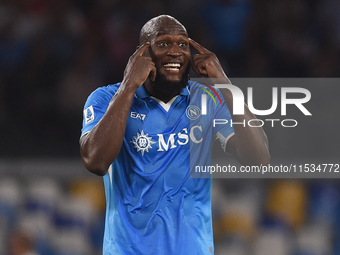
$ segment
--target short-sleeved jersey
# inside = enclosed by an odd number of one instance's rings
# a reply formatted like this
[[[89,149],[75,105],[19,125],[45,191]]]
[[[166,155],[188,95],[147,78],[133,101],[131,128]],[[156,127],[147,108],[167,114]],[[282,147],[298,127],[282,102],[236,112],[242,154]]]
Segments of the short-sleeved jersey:
[[[233,128],[228,125],[220,125],[213,127],[212,119],[231,119],[229,111],[220,92],[221,103],[216,104],[211,97],[207,97],[207,112],[204,116],[200,111],[202,88],[208,88],[203,85],[189,80],[189,85],[175,98],[167,104],[162,103],[157,99],[150,97],[143,86],[137,88],[130,110],[123,142],[119,155],[113,162],[104,178],[105,193],[107,203],[103,250],[103,254],[107,255],[144,254],[152,255],[173,254],[179,255],[184,254],[196,255],[213,254],[214,250],[213,241],[211,207],[211,178],[190,178],[190,164],[206,165],[211,163],[211,148],[213,134],[217,135],[224,148],[228,139],[233,133]],[[84,108],[84,116],[82,134],[88,132],[98,123],[105,113],[110,101],[120,86],[120,83],[96,89],[89,97]]]

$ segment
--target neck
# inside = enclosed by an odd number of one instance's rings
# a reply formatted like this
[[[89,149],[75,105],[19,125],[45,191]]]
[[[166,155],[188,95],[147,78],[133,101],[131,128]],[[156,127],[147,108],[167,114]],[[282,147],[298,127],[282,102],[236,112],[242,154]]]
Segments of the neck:
[[[172,98],[180,94],[183,88],[181,87],[174,87],[176,86],[166,88],[166,89],[160,85],[153,82],[148,79],[144,84],[144,86],[146,90],[149,95],[154,97],[164,102],[164,103],[168,103]]]

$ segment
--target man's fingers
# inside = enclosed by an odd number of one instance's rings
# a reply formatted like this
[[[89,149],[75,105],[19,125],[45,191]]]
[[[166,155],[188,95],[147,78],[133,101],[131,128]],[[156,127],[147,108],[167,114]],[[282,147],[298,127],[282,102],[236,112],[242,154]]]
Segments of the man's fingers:
[[[195,41],[193,39],[189,38],[189,43],[201,54],[206,54],[211,52],[205,48]]]
[[[205,70],[204,66],[193,66],[193,68],[194,72],[201,76],[206,77],[208,77],[208,73],[206,69]]]
[[[199,75],[204,77],[208,77],[208,73],[206,67],[206,62],[207,56],[201,55],[197,55],[193,56],[193,61],[192,68],[196,74],[197,73]]]
[[[150,45],[150,42],[148,42],[144,43],[142,46],[138,46],[137,50],[135,51],[134,55],[141,56],[143,56],[146,50]]]
[[[153,66],[152,70],[151,70],[149,75],[151,80],[154,81],[155,81],[156,77],[156,68],[157,67]]]

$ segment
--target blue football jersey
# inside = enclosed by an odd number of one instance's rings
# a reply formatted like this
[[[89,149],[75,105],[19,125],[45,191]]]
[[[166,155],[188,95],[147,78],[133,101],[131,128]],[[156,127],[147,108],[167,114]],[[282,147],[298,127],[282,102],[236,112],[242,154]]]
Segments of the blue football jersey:
[[[206,97],[206,114],[201,113],[201,95],[206,92],[200,88],[208,89],[200,83],[189,81],[189,85],[175,98],[167,105],[154,98],[150,97],[143,86],[137,89],[132,104],[127,122],[123,143],[119,154],[104,177],[105,192],[107,204],[103,250],[103,254],[108,255],[142,254],[155,255],[165,254],[188,255],[214,254],[211,207],[211,178],[191,178],[190,173],[194,165],[211,165],[211,159],[213,136],[216,135],[224,148],[228,139],[233,133],[233,128],[228,125],[213,126],[213,119],[231,119],[229,111],[224,101],[221,93],[217,90],[222,103],[218,103],[211,97]],[[99,121],[105,113],[110,101],[120,86],[120,83],[96,89],[89,97],[84,108],[84,116],[82,134],[90,131]]]

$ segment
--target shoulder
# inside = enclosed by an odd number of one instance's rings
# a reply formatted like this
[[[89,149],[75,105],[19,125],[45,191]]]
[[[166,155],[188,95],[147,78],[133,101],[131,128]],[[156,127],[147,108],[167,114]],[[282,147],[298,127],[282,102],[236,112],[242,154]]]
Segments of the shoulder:
[[[117,91],[120,85],[120,83],[115,83],[117,84],[112,84],[105,86],[100,87],[95,90],[88,96],[87,100],[87,104],[92,104],[95,102],[110,101],[111,99]]]
[[[215,100],[215,98],[219,100],[222,103],[224,101],[223,96],[220,90],[213,85],[209,85],[208,83],[202,83],[195,81],[190,81],[189,85],[190,93],[191,97],[197,96],[201,96],[203,94],[208,94],[211,99]]]
[[[110,85],[100,87],[95,90],[91,93],[89,97],[103,97],[107,96],[112,97],[117,91],[121,83],[118,83],[114,84],[108,84]]]
[[[202,88],[207,87],[205,85],[199,82],[191,80],[189,80],[188,88],[191,90],[189,91],[194,90],[200,88]]]
[[[190,91],[193,91],[199,89],[202,91],[212,91],[213,93],[218,92],[216,93],[221,93],[220,90],[210,83],[204,83],[190,80],[188,87],[189,87]]]

